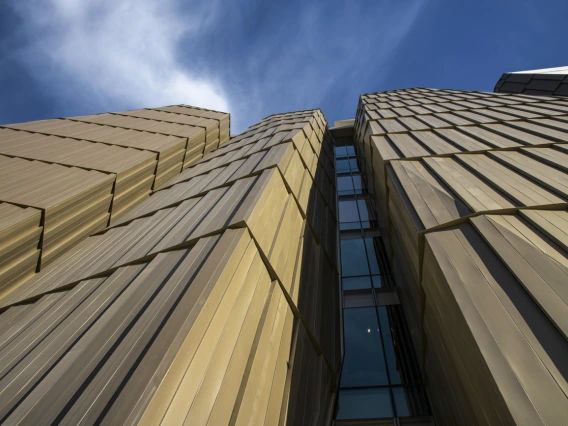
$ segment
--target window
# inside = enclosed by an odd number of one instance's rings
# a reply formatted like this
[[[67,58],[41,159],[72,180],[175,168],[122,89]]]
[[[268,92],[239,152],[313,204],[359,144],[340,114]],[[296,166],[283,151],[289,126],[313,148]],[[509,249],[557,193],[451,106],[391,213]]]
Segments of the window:
[[[375,288],[381,288],[382,284],[381,275],[375,275],[371,276],[365,275],[367,276],[342,277],[342,290],[355,290]]]
[[[351,146],[335,147],[336,161],[336,169],[337,173],[345,173],[350,171],[354,172],[358,172],[359,170],[355,153],[354,146],[350,145]]]
[[[366,229],[371,227],[372,223],[367,205],[367,201],[363,199],[364,200],[349,200],[339,201],[339,212],[340,230],[361,229],[361,228]]]
[[[367,205],[366,200],[357,200],[357,204],[362,228],[369,228],[370,226],[370,222],[369,213]]]
[[[335,153],[336,159],[347,157],[347,151],[345,146],[336,146],[335,149]]]
[[[356,194],[360,194],[363,192],[362,189],[363,188],[362,183],[361,175],[352,175],[354,189]]]
[[[371,287],[371,276],[362,276],[360,277],[352,277],[342,278],[342,290],[349,290],[370,289]]]
[[[358,205],[356,200],[350,200],[348,201],[339,201],[338,205],[339,207],[339,219],[341,223],[346,224],[355,222],[359,223],[360,222],[358,210]],[[360,226],[358,225],[355,227],[357,228]]]
[[[423,386],[419,385],[420,386],[398,386],[392,387],[392,391],[396,412],[398,417],[417,416],[424,416],[429,414],[429,407],[426,395]]]
[[[353,145],[349,145],[345,146],[336,146],[335,149],[335,154],[337,159],[341,158],[350,157],[355,157],[355,150]]]
[[[342,277],[369,275],[369,269],[366,257],[365,245],[363,239],[352,239],[348,240],[341,240],[341,255]]]
[[[338,397],[339,410],[336,419],[383,419],[395,417],[407,417],[428,415],[430,411],[421,376],[415,358],[410,337],[406,329],[396,289],[392,285],[392,279],[380,238],[357,238],[356,232],[343,233],[343,238],[340,242],[344,312],[343,316],[345,353]],[[337,192],[340,197],[338,214],[340,230],[366,230],[375,226],[374,210],[368,206],[369,199],[354,196],[364,193],[365,189],[353,145],[335,147],[337,174]],[[360,232],[364,235],[376,235],[374,230]]]
[[[362,186],[361,175],[349,175],[347,176],[341,176],[337,178],[337,191],[339,196],[346,195],[354,195],[363,193]]]
[[[377,308],[381,333],[383,338],[383,342],[389,375],[390,380],[390,384],[402,384],[402,380],[398,368],[391,329],[390,321],[388,315],[387,308],[384,306]]]
[[[348,175],[350,176],[342,176],[337,178],[337,187],[338,195],[349,195],[354,193],[354,188],[352,176]]]
[[[365,243],[369,260],[370,271],[372,275],[380,274],[380,272],[377,253],[373,238],[365,238]]]
[[[336,169],[337,173],[345,173],[350,171],[350,164],[348,159],[344,159],[346,160],[337,160],[336,163]]]
[[[375,307],[367,308],[344,309],[344,324],[345,354],[341,380],[341,387],[355,387],[388,385],[389,381],[382,346],[382,342]]]
[[[351,389],[339,391],[339,411],[337,419],[377,418],[393,417],[392,405],[389,388],[369,388],[367,389]]]
[[[351,172],[358,172],[359,170],[358,164],[356,158],[353,158],[349,159],[349,167]]]
[[[379,288],[383,287],[383,283],[379,266],[376,246],[372,238],[359,238],[355,239],[344,239],[340,241],[341,251],[342,285],[342,290],[354,290],[370,288]],[[345,211],[343,214],[352,214],[353,204],[348,204],[344,207]],[[342,214],[340,201],[340,218]],[[353,200],[348,203],[354,203]]]
[[[401,307],[364,307],[344,309],[345,358],[340,382],[339,411],[338,419],[357,418],[403,417],[429,414],[429,409],[423,385],[409,385],[403,377],[411,377],[414,373],[408,371],[403,375],[401,371],[403,361],[399,359],[399,350],[405,350],[406,360],[411,356],[412,349],[404,344],[405,339],[397,333],[395,338],[391,324],[391,318],[395,318],[394,311]],[[416,365],[404,368],[414,370]]]
[[[393,390],[393,395],[395,403],[397,414],[400,417],[410,416],[411,413],[408,405],[407,396],[404,387],[393,387],[392,392]]]

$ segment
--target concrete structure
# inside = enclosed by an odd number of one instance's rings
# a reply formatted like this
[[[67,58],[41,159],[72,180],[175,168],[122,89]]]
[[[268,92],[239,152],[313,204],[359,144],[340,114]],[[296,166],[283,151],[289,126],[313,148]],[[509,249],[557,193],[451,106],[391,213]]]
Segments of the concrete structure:
[[[230,138],[230,115],[184,105],[0,126],[0,424],[285,425],[389,425],[564,424],[568,413],[568,101],[562,98],[419,88],[361,95],[355,120],[342,120],[330,129],[320,109],[272,115]]]

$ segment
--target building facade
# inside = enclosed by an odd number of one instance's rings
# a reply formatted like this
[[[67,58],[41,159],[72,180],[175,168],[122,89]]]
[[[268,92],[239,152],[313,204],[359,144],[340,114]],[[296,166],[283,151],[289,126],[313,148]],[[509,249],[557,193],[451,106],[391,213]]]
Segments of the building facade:
[[[198,128],[202,137],[194,146],[189,137],[162,135],[167,131],[187,131],[183,124],[202,111],[180,106],[135,112],[146,119],[121,119],[133,112],[89,117],[88,131],[70,134],[62,128],[83,126],[84,118],[5,127],[14,137],[33,138],[34,144],[69,142],[65,161],[48,149],[36,151],[34,161],[20,158],[11,139],[1,141],[7,161],[20,161],[30,166],[2,171],[14,173],[13,188],[3,187],[2,200],[14,213],[3,229],[13,237],[2,241],[7,251],[12,241],[26,241],[29,229],[44,237],[33,247],[43,255],[46,245],[50,210],[25,198],[34,188],[46,198],[65,196],[60,181],[40,173],[48,167],[79,175],[92,173],[89,148],[107,148],[109,142],[120,144],[148,142],[158,152],[138,150],[154,160],[142,200],[113,215],[121,174],[95,172],[105,178],[105,224],[91,230],[57,258],[30,271],[29,276],[5,284],[1,305],[0,423],[13,424],[161,424],[220,425],[329,424],[332,418],[341,361],[337,237],[334,149],[326,121],[319,110],[273,115],[230,140],[218,128],[210,150],[208,129]],[[97,195],[88,180],[69,179],[80,194]],[[76,215],[75,204],[70,201],[57,210],[65,217]],[[104,143],[97,140],[98,135],[110,135]],[[160,180],[162,170],[172,174]],[[41,219],[28,212],[43,212]],[[88,205],[86,215],[96,210]],[[16,255],[5,255],[6,263]],[[137,169],[146,170],[143,160]],[[114,132],[126,137],[114,139]],[[14,192],[23,198],[9,198]]]
[[[553,68],[506,73],[505,72],[495,85],[494,92],[499,93],[514,93],[538,96],[568,96],[568,67]]]
[[[331,129],[320,109],[272,115],[231,138],[229,114],[182,105],[0,126],[0,348],[0,424],[286,425],[563,425],[568,417],[568,103],[564,98],[417,88],[361,95],[355,119],[340,121]]]
[[[567,392],[568,364],[567,320],[568,272],[568,173],[568,103],[565,98],[423,89],[410,89],[361,96],[355,123],[356,148],[369,194],[376,207],[378,228],[389,260],[400,300],[436,422],[443,425],[490,424],[560,425],[566,422],[568,410]]]

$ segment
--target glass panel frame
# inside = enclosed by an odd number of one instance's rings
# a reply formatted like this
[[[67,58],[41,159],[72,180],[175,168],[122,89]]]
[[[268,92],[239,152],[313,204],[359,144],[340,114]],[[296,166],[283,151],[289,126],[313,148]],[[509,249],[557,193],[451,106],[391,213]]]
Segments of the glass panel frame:
[[[341,252],[341,259],[342,277],[352,277],[357,276],[370,275],[366,254],[365,245],[363,239],[357,238],[359,239],[344,239],[340,240]]]
[[[373,387],[375,388],[355,389],[341,389],[339,392],[339,411],[337,417],[338,420],[345,419],[377,418],[392,418],[394,414],[392,407],[391,394],[389,388]]]
[[[338,207],[339,219],[340,223],[345,223],[358,222],[360,221],[360,217],[357,200],[339,200],[338,203]]]
[[[372,289],[371,278],[368,274],[363,276],[357,276],[345,277],[341,278],[342,284],[342,290],[344,291],[353,290]]]
[[[343,367],[340,382],[340,388],[380,386],[389,385],[389,379],[377,315],[375,307],[364,307],[362,308],[352,308],[344,310],[344,337],[345,351]]]
[[[336,159],[338,159],[348,157],[348,153],[346,147],[347,146],[335,146],[335,155]]]
[[[357,195],[367,193],[359,167],[354,145],[335,146],[337,194],[340,198],[338,212],[340,230],[352,230],[341,234],[341,263],[342,269],[341,286],[343,295],[344,311],[343,320],[345,356],[342,374],[340,380],[338,420],[371,418],[383,419],[412,416],[429,416],[430,409],[421,376],[416,376],[415,354],[412,347],[407,347],[410,342],[400,304],[380,235],[376,229],[376,214],[371,200]]]

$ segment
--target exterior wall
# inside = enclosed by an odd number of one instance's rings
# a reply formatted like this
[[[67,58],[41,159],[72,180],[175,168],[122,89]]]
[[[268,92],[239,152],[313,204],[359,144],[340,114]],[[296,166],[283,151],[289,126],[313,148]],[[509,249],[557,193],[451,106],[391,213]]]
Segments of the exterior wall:
[[[0,421],[27,424],[66,422],[73,424],[204,424],[328,425],[332,416],[340,365],[336,198],[333,145],[324,116],[317,110],[271,116],[192,163],[144,201],[103,230],[81,242],[26,283],[0,299],[0,343],[3,362],[0,375]]]
[[[568,341],[568,295],[565,284],[568,280],[568,212],[568,102],[562,99],[448,90],[409,89],[361,96],[356,119],[356,138],[359,152],[364,153],[365,174],[377,206],[378,220],[400,291],[401,299],[427,383],[436,419],[439,424],[562,424],[568,411]]]
[[[508,73],[504,73],[496,84],[493,92],[500,93],[514,93],[538,96],[568,96],[568,67],[557,67],[544,69],[524,71]]]
[[[180,105],[158,108],[4,125],[0,127],[0,207],[5,213],[0,216],[0,235],[6,235],[0,242],[0,297],[25,282],[41,269],[85,238],[113,223],[167,182],[208,153],[229,140],[230,124],[229,114]]]
[[[421,387],[426,383],[437,424],[564,424],[568,407],[568,104],[564,98],[426,89],[408,89],[361,96],[355,122],[355,148],[335,161],[333,136],[319,109],[270,116],[231,139],[229,115],[184,105],[0,126],[0,422],[10,424],[79,424],[328,425],[336,413],[337,394],[352,410],[340,412],[335,424],[431,424],[429,405]],[[386,370],[385,383],[341,383],[341,306],[351,315],[359,308],[377,317],[375,321],[352,322],[365,338],[376,337]],[[342,274],[350,288],[339,286],[338,232],[345,253],[356,239],[367,273]],[[352,144],[352,129],[346,125],[334,130],[339,146]],[[363,388],[383,391],[385,411],[379,411]],[[354,205],[357,221],[340,217],[339,206]],[[351,180],[352,191],[338,192],[337,178]],[[375,419],[365,418],[351,408],[360,406]],[[351,348],[365,349],[353,334]]]

